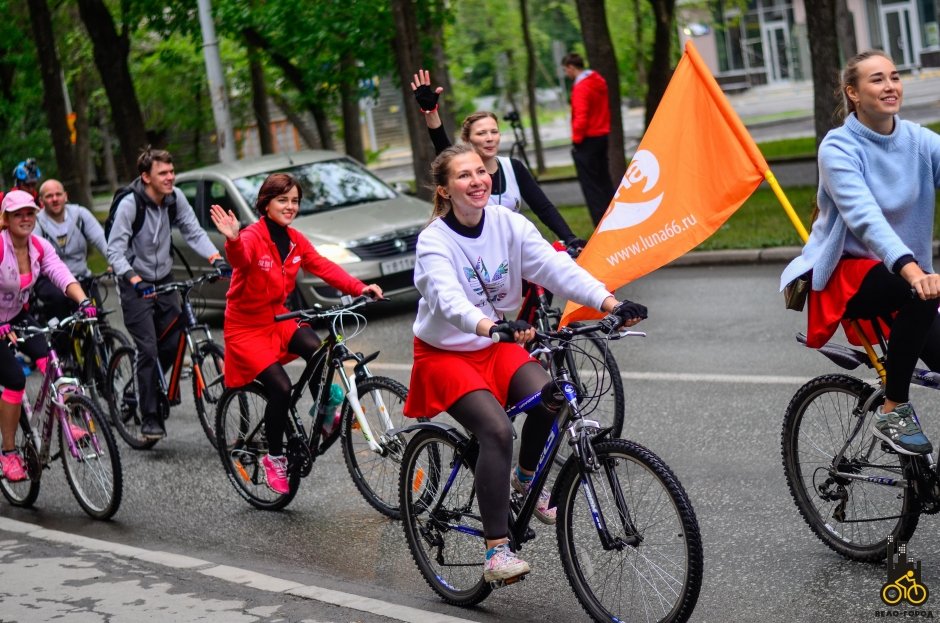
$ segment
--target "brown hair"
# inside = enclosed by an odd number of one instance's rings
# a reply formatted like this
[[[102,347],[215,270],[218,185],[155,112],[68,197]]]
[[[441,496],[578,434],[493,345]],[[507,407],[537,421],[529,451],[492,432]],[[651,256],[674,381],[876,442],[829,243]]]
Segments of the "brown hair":
[[[567,54],[562,60],[561,63],[562,66],[573,66],[577,68],[583,70],[585,66],[584,61],[580,54],[572,52]]]
[[[298,200],[302,199],[303,193],[302,188],[295,178],[289,174],[285,173],[273,173],[268,176],[260,187],[257,199],[255,203],[255,208],[260,216],[264,216],[268,205],[273,199],[289,192],[292,188],[296,187],[298,191]]]
[[[495,113],[488,111],[478,111],[466,117],[463,122],[461,128],[461,139],[465,142],[469,142],[471,126],[478,121],[487,118],[491,118],[498,123],[498,118]]]
[[[858,54],[849,59],[846,64],[841,73],[838,91],[842,100],[842,105],[841,109],[837,110],[837,116],[840,121],[844,120],[850,113],[856,112],[855,105],[847,94],[847,87],[851,86],[856,89],[858,88],[859,78],[858,64],[872,57],[879,56],[891,60],[890,56],[882,50],[874,49],[869,49]]]
[[[437,189],[448,186],[450,180],[451,172],[450,167],[452,160],[458,156],[469,153],[476,153],[470,145],[460,144],[446,148],[436,157],[431,166],[431,176],[434,193],[433,198],[433,208],[430,220],[446,215],[452,208],[451,200],[442,196]]]
[[[138,174],[148,173],[149,174],[155,161],[171,164],[173,163],[172,155],[167,150],[155,149],[148,145],[140,154],[137,160]]]

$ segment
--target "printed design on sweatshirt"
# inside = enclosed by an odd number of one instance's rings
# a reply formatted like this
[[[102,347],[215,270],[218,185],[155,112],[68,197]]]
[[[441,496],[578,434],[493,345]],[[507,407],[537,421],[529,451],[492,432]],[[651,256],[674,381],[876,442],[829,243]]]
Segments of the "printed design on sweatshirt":
[[[477,257],[474,268],[464,266],[463,270],[467,280],[475,294],[484,296],[483,300],[475,305],[480,308],[486,305],[487,300],[496,303],[504,299],[508,294],[502,290],[509,274],[508,260],[502,261],[491,276],[481,257]],[[484,295],[483,287],[487,288]]]

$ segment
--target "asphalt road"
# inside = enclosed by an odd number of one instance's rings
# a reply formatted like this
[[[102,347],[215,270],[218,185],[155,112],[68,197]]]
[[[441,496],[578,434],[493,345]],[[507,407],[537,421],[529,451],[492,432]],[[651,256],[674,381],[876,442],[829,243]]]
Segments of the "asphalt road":
[[[819,543],[800,519],[782,476],[779,439],[782,415],[790,397],[806,379],[834,369],[824,358],[798,345],[792,337],[803,323],[803,316],[784,310],[776,285],[781,266],[667,268],[626,287],[620,294],[649,305],[651,317],[640,326],[649,336],[616,343],[615,352],[625,379],[628,414],[624,436],[649,446],[671,466],[689,492],[701,525],[705,549],[705,583],[692,621],[861,621],[884,609],[878,596],[886,577],[885,565],[848,562]],[[46,474],[36,509],[22,511],[0,503],[0,515],[53,529],[147,549],[160,550],[428,611],[483,622],[504,620],[565,622],[585,619],[560,566],[553,528],[537,525],[538,538],[522,551],[535,569],[526,582],[498,591],[476,609],[464,610],[445,605],[427,588],[410,558],[399,524],[382,518],[363,501],[350,481],[338,446],[319,459],[296,499],[284,512],[254,511],[236,495],[195,419],[190,396],[168,420],[169,437],[147,452],[121,447],[125,478],[124,504],[112,522],[100,523],[88,519],[72,499],[60,469]],[[382,350],[373,370],[408,383],[413,304],[405,302],[370,317],[368,328],[353,344],[358,351]],[[910,544],[910,554],[923,562],[923,582],[933,590],[940,572],[940,535],[934,518],[924,517]],[[935,395],[914,394],[929,436],[940,440]],[[7,571],[0,566],[0,589]],[[198,592],[200,579],[188,587]]]

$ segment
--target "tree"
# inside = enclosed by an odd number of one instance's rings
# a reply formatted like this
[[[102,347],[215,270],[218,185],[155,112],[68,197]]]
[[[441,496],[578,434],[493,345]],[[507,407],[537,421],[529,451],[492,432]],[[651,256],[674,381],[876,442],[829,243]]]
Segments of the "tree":
[[[545,169],[545,163],[537,117],[536,80],[536,55],[529,25],[527,0],[519,0],[522,32],[526,50],[526,89],[530,121],[536,157],[536,166],[538,173],[543,173]]]
[[[267,104],[267,91],[263,67],[259,59],[256,48],[249,48],[248,52],[249,60],[249,67],[252,89],[252,107],[254,114],[258,133],[260,149],[262,154],[269,154],[274,153],[273,139],[270,124],[270,116]]]
[[[645,121],[645,125],[648,126],[664,94],[672,75],[674,67],[672,56],[672,41],[675,34],[675,0],[650,0],[655,19],[655,24],[652,59],[649,67],[647,87]]]
[[[111,107],[111,114],[120,146],[125,177],[136,176],[136,163],[139,153],[148,143],[144,122],[129,68],[128,57],[130,48],[128,27],[125,23],[120,34],[116,30],[114,21],[103,0],[78,0],[79,13],[93,44],[94,58]]]
[[[814,123],[817,148],[825,135],[834,125],[833,114],[841,104],[841,99],[837,94],[840,73],[839,46],[836,27],[836,5],[838,0],[818,0],[806,6],[807,33],[809,40],[814,93]]]
[[[626,170],[619,74],[617,61],[607,23],[604,3],[593,0],[577,0],[578,13],[586,52],[590,66],[603,76],[607,82],[610,113],[610,132],[608,148],[610,173],[611,179],[619,182]]]
[[[410,85],[416,69],[430,66],[423,62],[420,39],[417,30],[417,15],[413,0],[390,0],[392,14],[395,31],[393,46],[400,85],[403,97],[406,102],[413,98]],[[413,166],[417,196],[424,199],[430,199],[432,195],[429,185],[430,165],[434,158],[433,146],[427,137],[427,131],[422,122],[419,127],[416,107],[410,107],[405,114],[413,158]]]

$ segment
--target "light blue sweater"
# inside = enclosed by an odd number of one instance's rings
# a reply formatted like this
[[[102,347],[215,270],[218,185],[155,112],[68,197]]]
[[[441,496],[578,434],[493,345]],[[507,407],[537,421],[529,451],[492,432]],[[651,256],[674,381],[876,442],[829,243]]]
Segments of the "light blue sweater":
[[[813,269],[812,290],[823,290],[843,255],[881,260],[891,272],[897,260],[910,254],[924,271],[932,273],[932,240],[936,188],[940,187],[940,135],[895,116],[895,130],[889,135],[882,135],[864,126],[852,113],[846,119],[844,125],[829,132],[821,143],[818,154],[820,180],[817,196],[819,214],[801,254],[788,265],[781,276],[780,288],[808,270]]]

